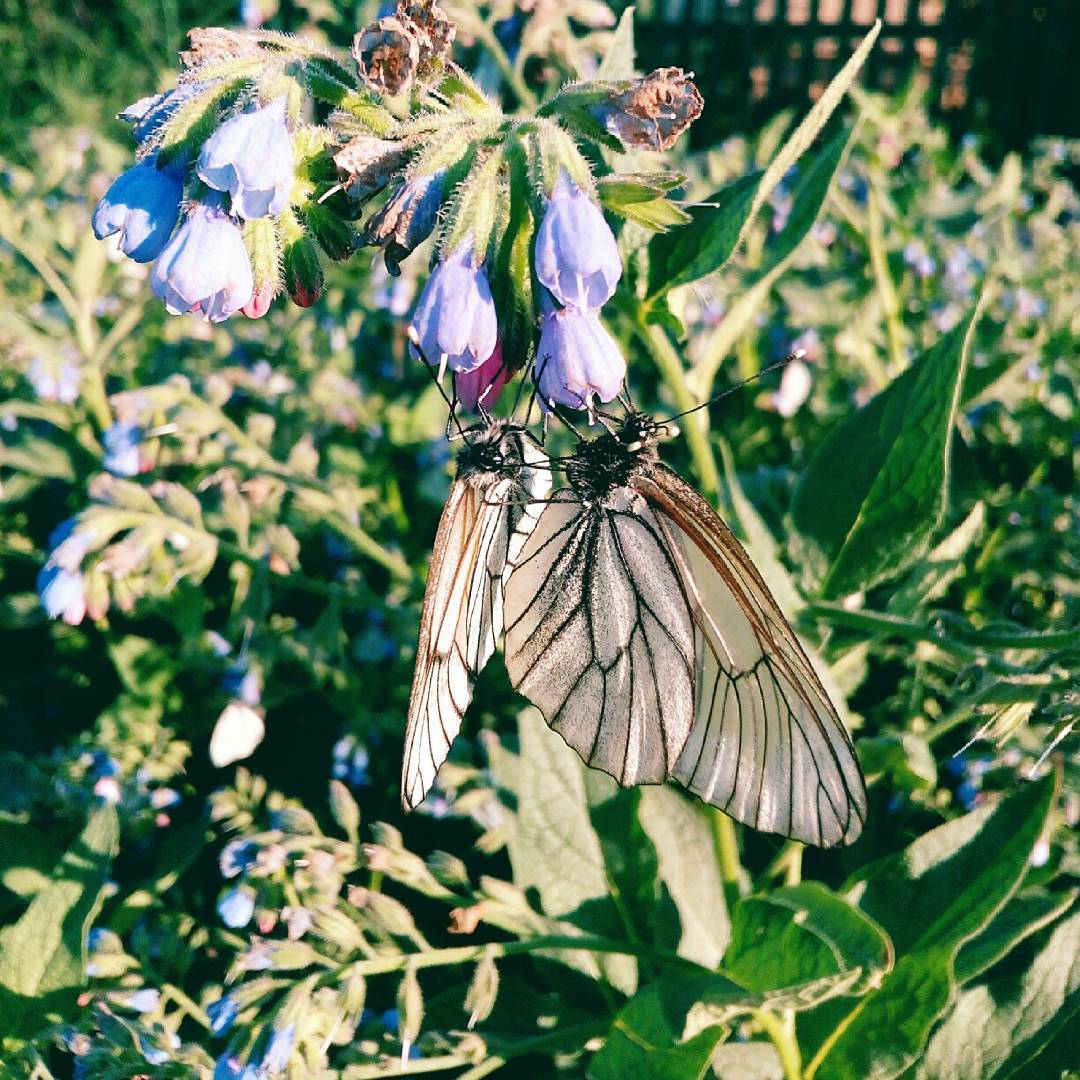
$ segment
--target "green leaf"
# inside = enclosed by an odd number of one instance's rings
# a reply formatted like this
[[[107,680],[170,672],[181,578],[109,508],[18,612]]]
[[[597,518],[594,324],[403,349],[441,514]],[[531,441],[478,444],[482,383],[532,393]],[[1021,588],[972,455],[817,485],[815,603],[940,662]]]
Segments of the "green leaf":
[[[52,838],[45,833],[17,819],[5,817],[0,819],[0,883],[17,895],[28,898],[48,884],[50,875],[60,855]]]
[[[624,924],[611,897],[603,852],[590,818],[583,767],[579,756],[554,732],[549,729],[535,710],[526,708],[519,717],[520,761],[516,782],[517,812],[507,843],[516,885],[523,889],[536,888],[544,914],[561,919],[586,932],[625,937]],[[565,959],[576,967],[583,962],[594,977],[601,973],[617,988],[631,994],[636,987],[636,964],[631,956],[577,957]]]
[[[865,775],[871,779],[881,776],[887,776],[894,787],[902,791],[933,790],[937,782],[937,766],[930,747],[923,737],[910,733],[902,733],[859,739],[859,758]]]
[[[891,594],[886,604],[886,612],[903,616],[913,616],[922,607],[941,599],[951,584],[964,572],[964,556],[982,537],[985,530],[985,504],[979,501],[961,523],[912,568],[908,576]]]
[[[955,972],[958,982],[967,982],[979,976],[1004,957],[1022,941],[1041,930],[1067,911],[1077,901],[1077,890],[1059,894],[1040,892],[1023,893],[1013,897],[978,936],[965,943],[956,959]]]
[[[666,198],[657,198],[647,201],[630,201],[614,208],[616,213],[655,232],[662,233],[675,226],[685,225],[693,220],[690,214]]]
[[[948,334],[874,399],[833,427],[817,450],[794,493],[792,514],[810,579],[819,578],[822,596],[835,597],[865,589],[895,574],[917,560],[944,513],[948,488],[950,446],[958,399],[980,305],[966,323]]]
[[[650,985],[635,996],[616,1016],[603,1047],[593,1058],[587,1070],[588,1080],[626,1080],[630,1077],[652,1080],[696,1080],[705,1075],[712,1053],[723,1034],[723,1028],[713,1025],[681,1043],[688,1012],[700,997],[710,978],[704,971],[701,976],[669,976]]]
[[[659,876],[677,909],[681,931],[676,951],[678,955],[712,969],[720,962],[730,936],[730,925],[708,811],[699,801],[688,799],[669,785],[643,787],[640,792],[640,822],[657,854]]]
[[[1034,1061],[1057,1034],[1072,1031],[1074,1065],[1075,1058],[1077,1022],[1080,1017],[1080,912],[1066,919],[1040,941],[1037,953],[1016,971],[962,991],[950,1015],[934,1035],[914,1075],[917,1080],[989,1080],[993,1077],[1013,1075],[1014,1071]],[[1031,1076],[1061,1076],[1060,1070],[1047,1065],[1044,1069],[1031,1072]]]
[[[954,962],[961,945],[982,931],[1014,893],[1025,875],[1032,850],[1042,833],[1055,792],[1055,777],[1049,776],[1041,781],[1024,783],[1009,796],[928,832],[900,853],[876,861],[860,873],[844,892],[891,935],[898,960],[882,984],[845,1016],[833,1008],[813,1017],[799,1032],[805,1057],[817,1049],[805,1072],[808,1078],[820,1074],[830,1080],[871,1080],[896,1076],[919,1058],[935,1023],[947,1008],[955,990]],[[831,1030],[822,1029],[826,1019]]]
[[[692,282],[722,267],[732,255],[739,240],[743,224],[754,200],[754,195],[761,176],[756,173],[738,178],[705,201],[708,205],[697,205],[688,209],[691,221],[681,229],[654,238],[649,245],[649,282],[648,291],[650,302],[675,286]]]
[[[656,173],[615,173],[598,179],[596,184],[598,198],[604,207],[616,210],[627,203],[652,201],[685,182],[685,175],[677,172],[660,172]]]
[[[880,926],[846,899],[817,883],[807,882],[744,898],[732,910],[732,938],[721,967],[724,974],[746,989],[764,992],[809,985],[841,975],[851,975],[846,992],[857,995],[878,984],[892,965],[892,945]]]
[[[635,64],[634,21],[635,5],[630,5],[622,12],[615,30],[610,36],[608,48],[598,68],[596,78],[600,80],[621,80],[635,78]]]
[[[46,1022],[68,1016],[74,1004],[75,991],[85,983],[86,934],[98,909],[111,862],[118,849],[119,827],[115,809],[109,804],[94,809],[81,836],[61,860],[50,880],[39,892],[18,921],[0,931],[0,1031],[9,1037],[31,1036],[39,1032]]]
[[[650,299],[677,285],[686,284],[722,267],[744,239],[757,214],[792,166],[813,143],[853,82],[882,27],[879,21],[870,32],[764,171],[740,178],[707,200],[715,206],[700,206],[691,211],[694,223],[675,233],[653,241],[649,249],[650,266],[648,295]]]

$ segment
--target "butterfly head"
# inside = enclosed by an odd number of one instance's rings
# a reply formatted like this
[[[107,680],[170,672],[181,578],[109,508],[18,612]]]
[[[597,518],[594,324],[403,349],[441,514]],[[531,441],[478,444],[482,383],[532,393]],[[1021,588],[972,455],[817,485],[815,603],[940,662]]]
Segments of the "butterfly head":
[[[525,442],[527,436],[524,429],[518,425],[502,420],[492,420],[466,432],[462,447],[457,458],[458,473],[462,476],[479,473],[491,473],[501,475],[515,475],[527,461]]]
[[[664,426],[645,414],[631,411],[616,428],[611,428],[598,438],[581,442],[566,468],[569,484],[584,502],[592,502],[603,498],[616,487],[626,485],[634,472],[645,462],[657,459],[657,443],[666,432]]]

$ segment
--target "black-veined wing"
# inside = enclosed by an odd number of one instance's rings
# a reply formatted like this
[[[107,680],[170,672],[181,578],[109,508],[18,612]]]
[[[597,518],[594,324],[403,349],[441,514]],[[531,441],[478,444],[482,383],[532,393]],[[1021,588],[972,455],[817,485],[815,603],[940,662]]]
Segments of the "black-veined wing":
[[[573,488],[560,491],[548,501],[530,535],[516,539],[509,558],[506,586],[506,666],[512,685],[539,709],[548,723],[588,764],[612,775],[623,785],[663,782],[674,767],[693,721],[695,646],[690,604],[663,531],[642,498],[624,486],[615,486],[600,499],[584,499]]]
[[[646,462],[630,481],[649,505],[679,567],[683,585],[691,599],[697,638],[696,719],[671,775],[699,797],[752,827],[822,846],[854,842],[866,818],[866,788],[850,739],[801,645],[753,563],[732,533],[700,495],[674,472],[657,462]]]
[[[541,501],[550,487],[550,473],[538,466],[543,456],[521,429],[496,421],[469,435],[458,460],[458,473],[438,525],[422,612],[415,670],[407,719],[401,786],[402,803],[407,811],[422,802],[461,727],[462,718],[470,702],[475,679],[496,648],[503,626],[503,578],[509,546],[516,534],[525,535],[534,525]]]

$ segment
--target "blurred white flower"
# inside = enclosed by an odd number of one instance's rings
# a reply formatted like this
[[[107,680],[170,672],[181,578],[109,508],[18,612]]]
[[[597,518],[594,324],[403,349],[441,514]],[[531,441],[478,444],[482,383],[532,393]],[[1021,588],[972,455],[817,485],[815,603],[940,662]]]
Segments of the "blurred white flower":
[[[262,741],[265,731],[262,711],[237,701],[233,701],[228,704],[219,717],[210,741],[209,754],[214,766],[220,768],[250,756]]]
[[[812,387],[812,379],[809,366],[800,360],[793,360],[784,367],[779,388],[771,397],[771,404],[784,419],[793,416],[808,398]]]

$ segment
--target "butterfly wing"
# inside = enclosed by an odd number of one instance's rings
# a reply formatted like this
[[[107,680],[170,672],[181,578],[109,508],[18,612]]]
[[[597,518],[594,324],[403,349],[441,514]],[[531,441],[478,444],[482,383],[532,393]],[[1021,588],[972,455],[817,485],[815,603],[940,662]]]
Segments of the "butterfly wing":
[[[551,480],[546,472],[527,467],[516,477],[481,474],[455,480],[437,529],[422,613],[416,663],[407,719],[401,786],[402,806],[409,811],[423,801],[460,728],[463,716],[471,700],[474,681],[494,651],[503,626],[503,575],[510,542],[518,532],[525,534],[535,524],[537,512],[532,503],[544,495]],[[525,458],[533,463],[538,456],[526,443]]]
[[[854,842],[867,817],[865,784],[850,739],[795,634],[742,546],[713,510],[690,485],[664,466],[653,462],[637,472],[630,483],[648,502],[679,566],[683,585],[692,600],[697,641],[696,719],[671,775],[700,798],[752,827],[822,846]]]
[[[673,768],[692,725],[695,656],[694,629],[689,602],[657,520],[643,500],[623,486],[615,489],[601,502],[585,505],[570,491],[559,492],[545,506],[532,533],[516,542],[510,554],[506,587],[506,666],[512,685],[540,710],[547,722],[591,766],[604,770],[624,785],[662,782]]]

